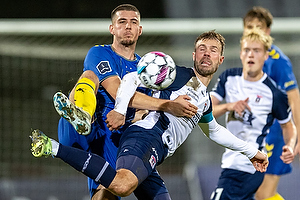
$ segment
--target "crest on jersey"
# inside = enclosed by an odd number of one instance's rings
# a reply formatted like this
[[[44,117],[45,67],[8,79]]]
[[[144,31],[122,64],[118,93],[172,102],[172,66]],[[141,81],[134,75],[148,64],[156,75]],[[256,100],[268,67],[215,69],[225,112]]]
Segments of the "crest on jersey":
[[[255,100],[255,102],[258,102],[256,103],[260,102],[260,101],[263,96],[259,95],[258,94]]]
[[[108,72],[111,72],[112,70],[108,61],[102,61],[97,65],[96,69],[97,68],[100,73],[100,74],[104,74]]]

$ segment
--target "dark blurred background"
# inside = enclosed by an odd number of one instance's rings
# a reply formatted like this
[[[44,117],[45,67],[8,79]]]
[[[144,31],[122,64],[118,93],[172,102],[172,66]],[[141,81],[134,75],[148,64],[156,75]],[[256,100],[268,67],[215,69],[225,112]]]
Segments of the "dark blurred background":
[[[183,18],[210,17],[240,17],[244,15],[246,10],[255,5],[260,5],[269,9],[274,16],[279,17],[300,17],[299,7],[300,9],[300,0],[266,0],[262,1],[258,0],[245,1],[237,0],[211,0],[207,1],[203,0],[150,0],[132,0],[128,1],[118,0],[62,0],[52,0],[48,1],[42,0],[28,0],[24,1],[18,0],[3,0],[0,4],[0,18],[109,18],[111,11],[118,5],[124,3],[129,3],[135,5],[140,11],[142,15],[142,18],[154,18],[177,17]]]

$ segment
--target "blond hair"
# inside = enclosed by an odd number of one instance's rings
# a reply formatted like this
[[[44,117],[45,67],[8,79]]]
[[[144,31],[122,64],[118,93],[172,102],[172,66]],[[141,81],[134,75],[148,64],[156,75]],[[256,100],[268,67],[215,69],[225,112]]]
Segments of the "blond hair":
[[[243,41],[247,39],[248,40],[253,41],[257,41],[261,42],[264,46],[266,51],[268,51],[268,49],[270,49],[273,42],[273,38],[269,35],[265,33],[265,32],[258,28],[256,28],[252,29],[246,30],[240,40],[240,44],[242,44]]]

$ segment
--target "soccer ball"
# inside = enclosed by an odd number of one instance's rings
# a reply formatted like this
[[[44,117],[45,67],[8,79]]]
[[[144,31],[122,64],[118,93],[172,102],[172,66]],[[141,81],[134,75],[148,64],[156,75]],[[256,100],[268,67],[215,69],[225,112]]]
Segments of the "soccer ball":
[[[138,76],[142,83],[143,84],[147,87],[151,89],[155,89],[160,90],[167,88],[168,86],[172,84],[175,79],[176,75],[176,66],[172,58],[168,55],[162,52],[156,52],[158,51],[154,52],[150,52],[144,55],[139,62],[137,66],[137,70]]]

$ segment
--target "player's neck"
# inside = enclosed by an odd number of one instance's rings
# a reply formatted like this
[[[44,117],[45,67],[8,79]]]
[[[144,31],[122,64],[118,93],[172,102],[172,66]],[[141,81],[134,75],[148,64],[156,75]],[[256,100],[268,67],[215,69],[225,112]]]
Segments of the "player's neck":
[[[196,72],[195,73],[196,75],[201,82],[207,87],[211,81],[213,76],[214,75],[204,76],[203,76],[199,74]]]
[[[112,44],[111,46],[114,52],[115,52],[119,55],[129,60],[133,60],[136,59],[134,52],[135,51],[135,47],[136,45],[135,44],[128,46],[123,45],[119,44],[120,45],[116,44]]]
[[[258,71],[260,72],[243,72],[244,79],[251,82],[255,82],[260,80],[263,76],[264,75],[263,71]]]

